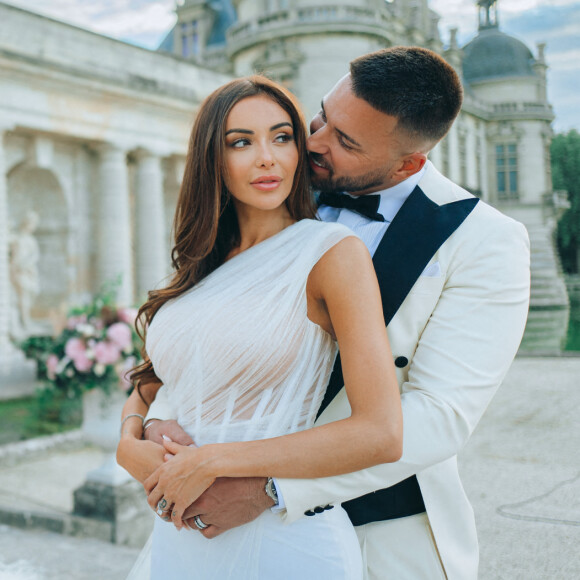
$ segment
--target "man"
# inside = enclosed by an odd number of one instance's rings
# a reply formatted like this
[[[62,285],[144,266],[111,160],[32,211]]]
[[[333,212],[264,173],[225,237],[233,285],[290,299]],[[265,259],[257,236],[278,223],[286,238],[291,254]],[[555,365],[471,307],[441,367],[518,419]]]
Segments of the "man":
[[[529,296],[529,250],[526,230],[442,176],[427,159],[427,154],[447,132],[461,107],[462,89],[455,71],[435,53],[415,47],[399,47],[370,53],[350,63],[350,71],[323,100],[321,110],[314,119],[308,144],[314,187],[321,191],[321,219],[345,223],[360,236],[374,256],[390,340],[401,388],[404,420],[404,449],[401,461],[342,476],[313,480],[274,480],[281,516],[290,521],[320,512],[329,504],[344,502],[358,533],[369,579],[477,579],[478,551],[473,514],[458,476],[456,455],[469,438],[513,360],[525,326]],[[274,503],[271,482],[265,494],[263,477],[244,480],[219,480],[189,508],[188,516],[198,516],[196,524],[208,538],[254,518]],[[344,418],[350,411],[341,381],[340,367],[334,370],[318,424]],[[158,442],[162,433],[188,444],[176,424],[150,421],[145,432]],[[149,417],[163,417],[162,408],[153,406]],[[364,200],[365,208],[352,200]]]

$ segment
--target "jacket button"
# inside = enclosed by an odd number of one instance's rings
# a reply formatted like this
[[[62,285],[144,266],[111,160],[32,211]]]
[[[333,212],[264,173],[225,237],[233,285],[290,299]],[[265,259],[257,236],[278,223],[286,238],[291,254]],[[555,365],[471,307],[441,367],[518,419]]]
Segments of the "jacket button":
[[[309,516],[314,516],[315,514],[315,512],[311,510],[307,510],[305,513],[304,511],[304,515]]]
[[[316,507],[315,507],[313,511],[318,514],[323,513],[325,511],[324,507],[318,506]]]
[[[324,507],[325,510],[330,510],[334,508],[334,505],[329,504]]]
[[[408,365],[409,362],[407,358],[403,356],[399,356],[395,358],[394,363],[397,368],[403,368]]]

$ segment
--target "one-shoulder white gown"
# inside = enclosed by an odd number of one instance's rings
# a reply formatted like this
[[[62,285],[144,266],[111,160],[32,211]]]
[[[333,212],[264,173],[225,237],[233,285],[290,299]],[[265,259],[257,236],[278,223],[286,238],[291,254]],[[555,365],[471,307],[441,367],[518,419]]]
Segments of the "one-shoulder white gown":
[[[254,440],[279,436],[312,427],[335,360],[337,345],[327,333],[307,318],[306,284],[309,273],[324,253],[353,232],[341,225],[303,219],[229,260],[193,288],[160,309],[148,329],[146,346],[157,375],[168,388],[168,395],[180,424],[198,444]],[[173,525],[156,518],[151,547],[151,579],[245,580],[278,579],[355,580],[362,577],[362,564],[358,540],[345,512],[337,506],[313,517],[305,517],[291,524],[284,524],[278,515],[268,510],[254,521],[209,540],[196,531],[176,531]],[[146,571],[135,569],[132,577],[146,578]]]

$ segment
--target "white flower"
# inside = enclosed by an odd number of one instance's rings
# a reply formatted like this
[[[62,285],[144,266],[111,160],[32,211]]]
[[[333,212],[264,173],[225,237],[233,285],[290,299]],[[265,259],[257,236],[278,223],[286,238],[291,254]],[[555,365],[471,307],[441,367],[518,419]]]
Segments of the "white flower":
[[[96,332],[96,330],[94,326],[90,324],[86,323],[77,325],[76,330],[84,336],[87,337],[91,336],[95,336]]]
[[[56,374],[58,374],[62,373],[65,368],[69,363],[71,359],[65,356],[60,361],[56,369]]]
[[[94,360],[95,356],[95,354],[93,350],[91,349],[87,349],[85,353],[86,358],[87,358],[90,360]]]
[[[98,377],[100,377],[104,375],[106,371],[106,367],[104,364],[100,363],[96,363],[93,368],[93,370],[94,374]]]

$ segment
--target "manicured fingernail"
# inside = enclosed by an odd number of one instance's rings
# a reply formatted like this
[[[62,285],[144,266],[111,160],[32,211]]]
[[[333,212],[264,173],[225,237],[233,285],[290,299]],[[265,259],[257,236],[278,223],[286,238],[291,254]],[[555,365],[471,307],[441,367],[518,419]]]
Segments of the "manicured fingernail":
[[[171,440],[168,436],[165,435],[162,435],[162,438],[167,441],[172,442],[172,438]]]

